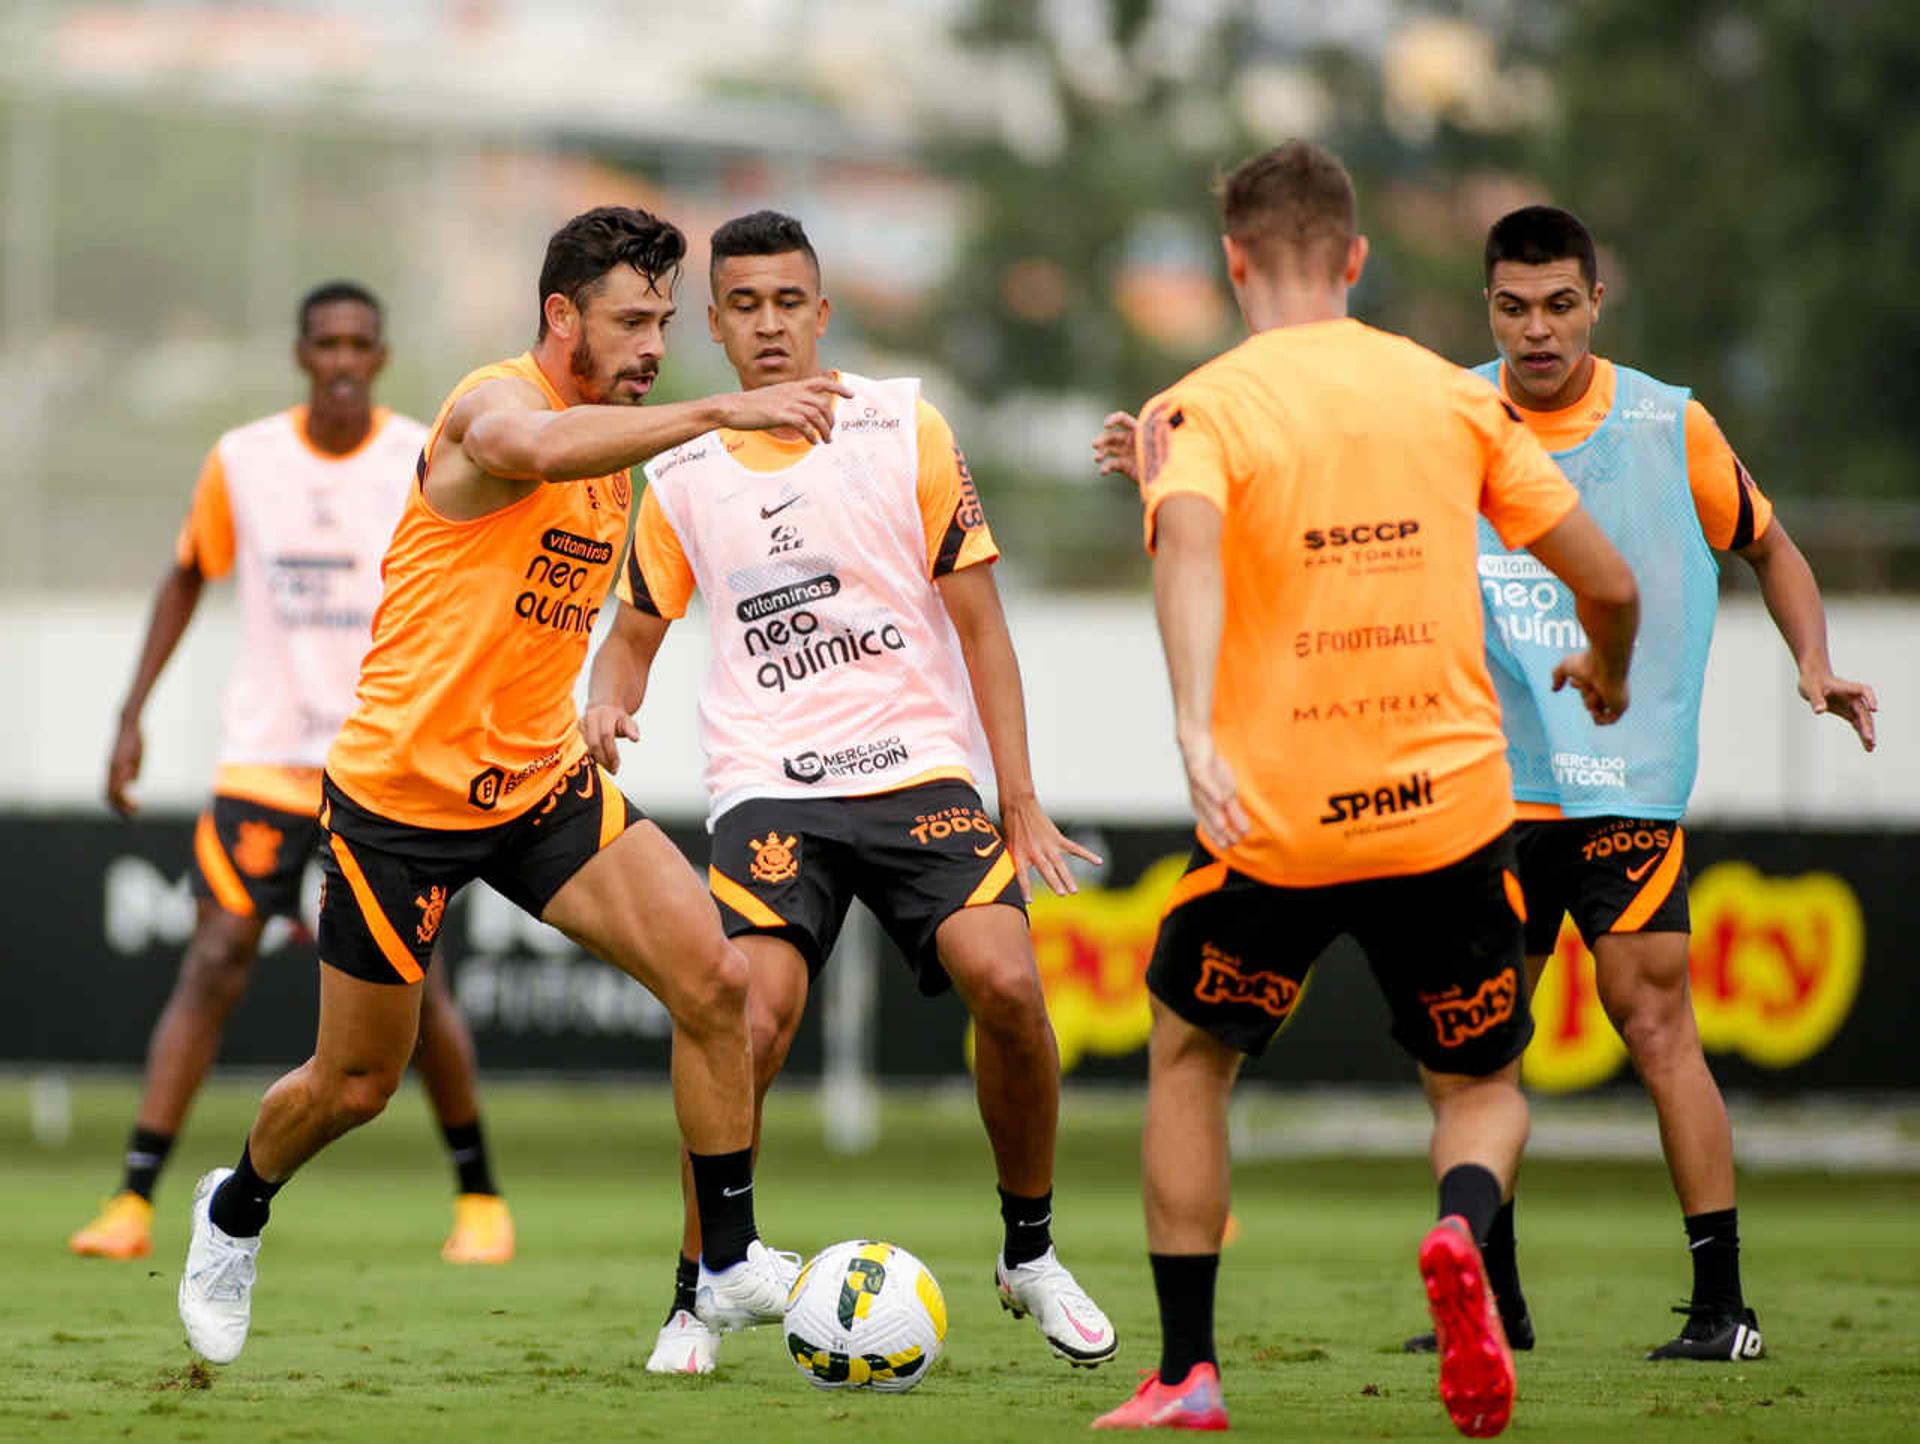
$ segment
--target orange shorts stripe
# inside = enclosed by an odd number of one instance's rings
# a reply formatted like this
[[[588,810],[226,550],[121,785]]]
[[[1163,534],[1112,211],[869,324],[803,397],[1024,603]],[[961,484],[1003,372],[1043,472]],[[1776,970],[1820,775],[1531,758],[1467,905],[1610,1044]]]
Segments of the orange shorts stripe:
[[[1669,849],[1638,894],[1608,930],[1612,933],[1630,933],[1638,931],[1666,900],[1676,884],[1684,862],[1684,832],[1676,826]]]
[[[227,912],[244,917],[255,916],[256,910],[250,895],[220,841],[211,812],[202,812],[196,825],[194,845],[196,859],[219,905]]]
[[[624,799],[608,773],[596,765],[601,793],[602,807],[598,847],[603,850],[625,830],[626,810]]]
[[[1009,852],[1003,847],[989,870],[966,900],[963,906],[972,907],[995,901],[1015,875],[1015,867]]]
[[[717,869],[710,866],[708,877],[710,891],[714,897],[738,913],[754,926],[770,928],[787,926],[787,921],[749,890]]]
[[[1506,896],[1512,910],[1520,922],[1524,924],[1528,918],[1522,886],[1512,870],[1502,868],[1502,878]]]
[[[330,836],[331,849],[350,887],[363,918],[386,959],[407,983],[422,982],[424,973],[387,918],[361,868],[342,838],[337,833]]]
[[[1174,886],[1161,913],[1162,918],[1194,899],[1220,889],[1226,883],[1229,870],[1226,862],[1216,861],[1184,874]]]

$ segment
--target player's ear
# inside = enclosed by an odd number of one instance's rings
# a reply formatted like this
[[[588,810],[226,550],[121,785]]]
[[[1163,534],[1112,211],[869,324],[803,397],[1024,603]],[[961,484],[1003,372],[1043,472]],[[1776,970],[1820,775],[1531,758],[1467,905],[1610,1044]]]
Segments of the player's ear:
[[[1592,288],[1591,299],[1593,317],[1596,322],[1599,318],[1606,287],[1604,282],[1596,280]]]
[[[1230,281],[1237,287],[1244,285],[1248,270],[1248,255],[1245,247],[1231,235],[1223,235],[1221,239]]]
[[[718,306],[710,302],[707,308],[710,338],[717,344],[724,344],[718,321],[719,313]]]
[[[555,291],[544,298],[542,310],[549,331],[572,337],[577,333],[579,314],[571,299]]]
[[[1370,252],[1368,240],[1364,235],[1355,235],[1349,244],[1342,277],[1343,284],[1350,289],[1357,284],[1363,271]]]
[[[831,314],[831,302],[824,294],[819,299],[817,311],[816,338],[824,337],[829,329]]]

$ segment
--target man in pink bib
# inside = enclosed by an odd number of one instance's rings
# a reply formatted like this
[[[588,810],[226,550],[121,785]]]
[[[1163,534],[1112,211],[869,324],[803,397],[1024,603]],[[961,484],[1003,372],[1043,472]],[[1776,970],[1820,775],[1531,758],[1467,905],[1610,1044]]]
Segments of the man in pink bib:
[[[295,359],[310,382],[308,402],[224,433],[206,458],[168,575],[161,584],[109,763],[106,798],[117,812],[130,816],[143,747],[139,721],[148,695],[193,616],[207,580],[235,576],[242,634],[226,697],[220,757],[209,808],[199,819],[194,843],[197,922],[173,989],[151,1037],[143,1096],[128,1146],[121,1188],[68,1244],[79,1255],[128,1259],[151,1252],[152,1190],[219,1045],[225,1022],[245,994],[266,922],[275,915],[298,919],[303,875],[318,844],[322,762],[349,710],[381,591],[381,563],[427,434],[420,423],[375,404],[372,387],[387,358],[381,304],[363,286],[338,280],[314,288],[299,304]],[[450,1263],[504,1263],[515,1251],[511,1216],[493,1181],[479,1122],[473,1041],[437,972],[422,1007],[420,1069],[457,1173],[455,1226],[442,1251]]]
[[[707,600],[714,658],[699,701],[713,844],[709,881],[727,930],[750,960],[749,1016],[759,1097],[782,1067],[811,990],[856,896],[871,908],[913,967],[923,994],[955,989],[975,1022],[978,1101],[997,1165],[1005,1242],[995,1269],[1002,1304],[1017,1316],[1032,1315],[1051,1348],[1076,1366],[1100,1365],[1118,1349],[1114,1327],[1053,1253],[1050,1229],[1060,1067],[1025,924],[1030,867],[1057,893],[1075,890],[1066,857],[1096,858],[1062,836],[1039,805],[1031,778],[1020,673],[989,566],[999,556],[953,432],[911,378],[879,381],[836,372],[852,396],[838,402],[829,444],[816,446],[797,433],[712,431],[651,461],[611,633],[595,660],[582,729],[594,757],[615,769],[618,737],[632,738],[653,657],[697,587]],[[831,316],[814,250],[798,220],[763,211],[728,222],[712,235],[710,328],[746,389],[825,374],[817,352]],[[689,1207],[675,1298],[647,1366],[651,1372],[711,1372],[719,1341],[693,1311],[698,1219]],[[989,764],[998,784],[998,827],[974,786]]]

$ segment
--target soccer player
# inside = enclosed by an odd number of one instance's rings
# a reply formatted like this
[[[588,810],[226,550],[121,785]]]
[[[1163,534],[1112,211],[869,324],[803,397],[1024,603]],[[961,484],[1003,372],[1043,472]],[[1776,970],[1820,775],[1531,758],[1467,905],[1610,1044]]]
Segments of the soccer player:
[[[353,710],[327,755],[321,823],[328,831],[318,949],[323,964],[316,1052],[269,1089],[235,1168],[210,1171],[197,1189],[178,1306],[192,1346],[214,1363],[235,1359],[246,1341],[257,1250],[273,1196],[306,1159],[383,1110],[414,1047],[431,944],[453,895],[476,877],[644,983],[672,1013],[674,1104],[692,1163],[704,1237],[702,1306],[719,1327],[779,1318],[790,1276],[757,1239],[751,1195],[752,1085],[745,1015],[746,962],[722,934],[711,902],[684,858],[584,754],[572,694],[627,526],[630,466],[719,425],[827,431],[836,384],[824,379],[643,410],[660,362],[684,240],[677,228],[643,211],[608,206],[576,216],[551,237],[539,282],[539,332],[530,352],[474,370],[453,389],[429,432],[383,565],[385,585]]]
[[[612,631],[596,659],[583,727],[594,756],[612,770],[619,736],[631,737],[655,652],[696,588],[706,593],[714,660],[699,702],[713,843],[709,882],[728,931],[749,959],[756,1098],[762,1098],[784,1062],[812,988],[855,896],[868,903],[907,958],[925,995],[955,989],[974,1019],[978,1101],[996,1162],[1004,1240],[995,1273],[1002,1304],[1017,1316],[1031,1315],[1051,1348],[1076,1366],[1104,1363],[1118,1348],[1114,1327],[1055,1256],[1050,1229],[1060,1064],[1023,916],[1031,867],[1057,892],[1075,891],[1066,857],[1097,858],[1062,836],[1038,803],[1030,770],[1020,674],[989,565],[999,555],[952,431],[911,379],[879,381],[835,372],[851,395],[836,408],[830,448],[800,433],[717,429],[652,461]],[[764,211],[728,222],[712,235],[710,330],[747,389],[823,376],[818,347],[831,317],[815,252],[798,220]],[[694,1269],[705,1221],[689,1209],[674,1300],[647,1367],[658,1372],[709,1372],[719,1341],[693,1308]],[[998,828],[974,788],[982,729],[998,785]]]
[[[106,783],[107,801],[128,816],[144,750],[139,721],[146,699],[198,608],[205,582],[235,572],[243,621],[241,653],[229,682],[223,740],[211,807],[199,818],[195,839],[196,924],[176,981],[150,1040],[144,1092],[126,1154],[121,1190],[68,1243],[76,1254],[126,1259],[149,1254],[153,1190],[200,1085],[218,1052],[224,1025],[246,991],[266,921],[275,914],[297,919],[302,874],[319,841],[320,769],[328,744],[347,713],[380,591],[379,562],[403,503],[410,468],[426,432],[419,423],[375,405],[372,388],[387,358],[379,301],[360,285],[335,281],[312,290],[298,306],[295,360],[310,382],[308,402],[224,434],[207,457],[171,569],[156,595],[146,640],[121,716]],[[510,1214],[493,1183],[478,1115],[472,1038],[441,979],[423,997],[420,1070],[457,1170],[456,1224],[441,1253],[454,1262],[506,1262],[515,1248]]]
[[[1685,391],[1594,355],[1591,341],[1604,296],[1592,236],[1573,214],[1536,205],[1510,213],[1492,227],[1485,246],[1486,296],[1499,359],[1479,368],[1548,448],[1631,565],[1653,607],[1637,644],[1635,715],[1603,736],[1548,685],[1555,652],[1580,633],[1566,589],[1482,527],[1480,568],[1486,605],[1486,642],[1504,718],[1519,810],[1516,844],[1526,902],[1529,980],[1538,981],[1568,912],[1595,956],[1598,995],[1654,1102],[1668,1168],[1683,1214],[1695,1277],[1682,1331],[1647,1357],[1716,1360],[1756,1359],[1764,1350],[1756,1315],[1742,1296],[1732,1139],[1723,1100],[1703,1055],[1688,989],[1688,889],[1681,821],[1697,769],[1699,703],[1716,608],[1716,550],[1745,558],[1798,668],[1799,691],[1815,711],[1845,719],[1871,751],[1877,702],[1871,687],[1833,674],[1821,595],[1809,566],[1705,408]],[[1533,1331],[1517,1275],[1511,1201],[1496,1219],[1487,1264],[1511,1337],[1530,1346]]]
[[[1440,1395],[1456,1427],[1474,1436],[1498,1433],[1511,1413],[1514,1372],[1478,1249],[1510,1187],[1528,1127],[1517,1062],[1533,1028],[1526,1004],[1519,889],[1508,831],[1513,815],[1498,709],[1485,667],[1475,575],[1477,513],[1569,582],[1592,644],[1561,658],[1554,673],[1602,721],[1622,714],[1637,604],[1633,576],[1509,404],[1456,367],[1411,342],[1347,319],[1347,297],[1367,258],[1348,174],[1331,153],[1296,140],[1244,162],[1222,183],[1227,270],[1252,337],[1150,401],[1140,427],[1138,468],[1178,735],[1199,832],[1191,867],[1171,893],[1147,975],[1153,1010],[1143,1157],[1148,1242],[1163,1331],[1160,1368],[1096,1428],[1226,1428],[1212,1328],[1215,1285],[1228,1200],[1227,1102],[1243,1055],[1260,1053],[1293,1011],[1316,957],[1343,932],[1359,941],[1392,1014],[1394,1038],[1418,1060],[1435,1119],[1431,1150],[1440,1208],[1417,1257],[1441,1340]]]

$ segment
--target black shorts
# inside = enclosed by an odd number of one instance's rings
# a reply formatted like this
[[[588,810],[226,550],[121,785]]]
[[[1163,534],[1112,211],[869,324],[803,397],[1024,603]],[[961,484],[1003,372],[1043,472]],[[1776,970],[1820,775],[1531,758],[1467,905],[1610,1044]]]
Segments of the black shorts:
[[[1518,870],[1527,909],[1526,950],[1531,957],[1553,953],[1563,917],[1569,912],[1588,947],[1608,933],[1691,932],[1683,830],[1677,821],[1613,818],[1522,821],[1514,829]]]
[[[830,954],[851,903],[856,897],[869,907],[915,969],[920,992],[932,996],[952,986],[936,955],[935,936],[942,922],[965,907],[1001,902],[1025,910],[1012,861],[975,788],[958,780],[935,782],[877,795],[844,798],[748,799],[722,814],[714,828],[709,881],[728,937],[755,934],[783,937],[802,953],[811,974],[817,974]]]
[[[1338,936],[1350,933],[1360,944],[1391,1011],[1393,1036],[1402,1048],[1435,1072],[1485,1077],[1521,1055],[1534,1032],[1526,991],[1521,903],[1510,838],[1505,834],[1467,857],[1431,872],[1309,888],[1267,885],[1230,868],[1199,847],[1169,900],[1146,976],[1151,993],[1182,1018],[1248,1055],[1261,1054],[1297,1004],[1315,961]]]
[[[391,821],[356,805],[326,778],[322,819],[328,830],[323,856],[324,880],[318,935],[319,959],[349,974],[370,982],[401,984],[421,981],[448,903],[469,881],[482,880],[535,918],[582,866],[644,816],[594,762],[583,758],[555,784],[540,804],[508,822],[472,830],[432,829]]]
[[[267,918],[278,914],[298,921],[301,883],[307,862],[314,857],[322,833],[318,822],[311,813],[286,811],[242,798],[217,794],[196,824],[192,886],[194,894],[237,916]]]

